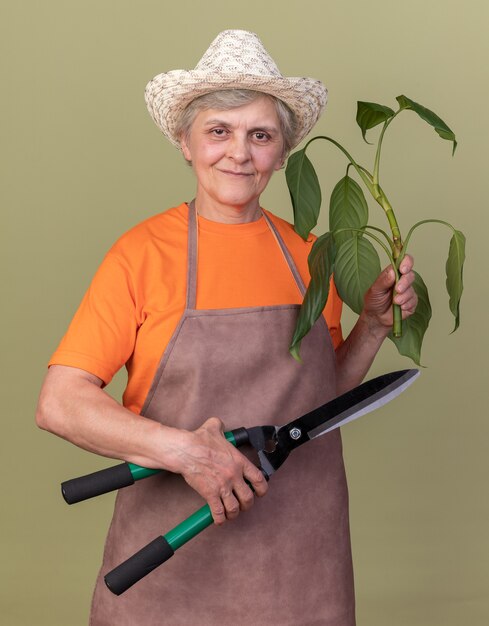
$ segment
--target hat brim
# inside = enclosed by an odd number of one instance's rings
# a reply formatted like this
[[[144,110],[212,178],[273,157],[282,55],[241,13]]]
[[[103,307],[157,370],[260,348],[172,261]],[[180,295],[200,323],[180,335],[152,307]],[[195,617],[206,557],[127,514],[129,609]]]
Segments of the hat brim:
[[[229,89],[248,89],[271,95],[283,101],[296,115],[298,128],[292,148],[299,144],[316,123],[327,102],[327,90],[321,81],[305,77],[290,77],[264,76],[247,74],[233,75],[218,74],[214,75],[199,70],[174,70],[158,75],[147,84],[145,92],[145,100],[151,116],[156,124],[173,145],[180,149],[180,141],[174,132],[181,114],[191,101],[210,92]]]

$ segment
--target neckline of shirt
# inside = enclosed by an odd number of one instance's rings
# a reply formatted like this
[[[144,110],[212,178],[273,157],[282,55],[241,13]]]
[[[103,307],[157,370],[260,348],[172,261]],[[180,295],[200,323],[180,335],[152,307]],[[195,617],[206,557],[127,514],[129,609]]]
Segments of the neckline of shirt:
[[[231,224],[219,222],[207,219],[200,215],[197,215],[199,231],[213,234],[231,236],[250,236],[264,233],[269,231],[269,227],[263,215],[258,220],[251,222],[236,224]],[[188,210],[185,204],[181,206]]]

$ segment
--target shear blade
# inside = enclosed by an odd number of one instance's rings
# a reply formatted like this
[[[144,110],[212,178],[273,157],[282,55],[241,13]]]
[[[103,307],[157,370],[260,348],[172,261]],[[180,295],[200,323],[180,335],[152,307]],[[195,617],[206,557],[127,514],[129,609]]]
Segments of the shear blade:
[[[297,420],[302,426],[302,431],[307,433],[309,439],[313,439],[327,433],[377,409],[391,401],[409,387],[419,375],[419,370],[411,369],[386,374],[368,381]]]

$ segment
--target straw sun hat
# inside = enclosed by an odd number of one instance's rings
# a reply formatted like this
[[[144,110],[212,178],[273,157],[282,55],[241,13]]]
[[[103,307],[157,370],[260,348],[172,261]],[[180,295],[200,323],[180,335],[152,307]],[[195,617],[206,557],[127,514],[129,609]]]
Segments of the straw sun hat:
[[[241,30],[225,30],[218,35],[193,70],[174,70],[159,74],[147,84],[145,92],[145,98],[148,109],[155,123],[164,134],[176,147],[180,148],[179,140],[175,133],[176,126],[180,116],[188,104],[196,98],[210,92],[228,89],[249,89],[272,95],[286,103],[296,116],[298,128],[293,147],[299,144],[315,124],[323,110],[327,100],[327,90],[321,82],[312,78],[300,77],[287,78],[283,76],[256,34]]]

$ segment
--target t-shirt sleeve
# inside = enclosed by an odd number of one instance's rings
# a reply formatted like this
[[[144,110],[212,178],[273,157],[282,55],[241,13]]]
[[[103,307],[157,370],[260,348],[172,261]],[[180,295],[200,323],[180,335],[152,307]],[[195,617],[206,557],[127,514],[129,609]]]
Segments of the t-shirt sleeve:
[[[57,349],[49,361],[49,365],[63,365],[80,368],[94,374],[108,384],[116,372],[127,362],[133,351],[139,322],[136,309],[135,296],[130,273],[123,258],[111,251],[107,255],[96,273],[66,333]]]

